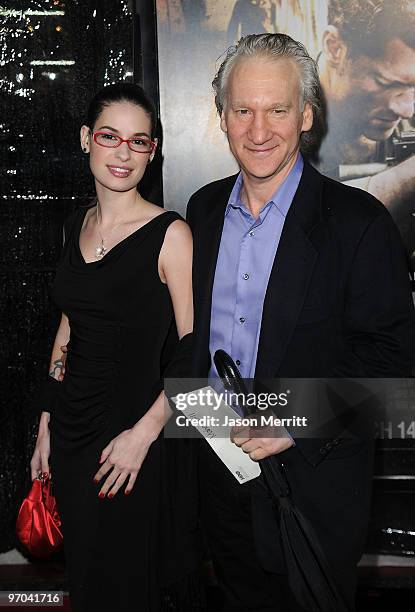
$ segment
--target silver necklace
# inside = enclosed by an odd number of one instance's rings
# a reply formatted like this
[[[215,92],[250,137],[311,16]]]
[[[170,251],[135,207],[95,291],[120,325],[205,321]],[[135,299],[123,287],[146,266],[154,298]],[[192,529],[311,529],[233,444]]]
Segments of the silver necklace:
[[[105,255],[108,249],[106,248],[105,244],[105,240],[99,228],[98,217],[98,210],[99,206],[97,202],[96,215],[96,222],[97,230],[101,239],[101,243],[95,249],[95,258],[98,259],[102,259]],[[123,221],[120,221],[112,227],[110,231],[107,236],[107,240],[110,235],[111,235],[115,228],[119,226],[122,222]]]

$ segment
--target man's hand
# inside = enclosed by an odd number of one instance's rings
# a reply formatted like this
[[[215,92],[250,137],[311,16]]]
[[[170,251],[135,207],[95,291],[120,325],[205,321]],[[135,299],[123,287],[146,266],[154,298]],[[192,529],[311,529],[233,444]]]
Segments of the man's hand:
[[[231,441],[233,442],[249,455],[252,460],[258,461],[272,455],[279,454],[294,445],[294,442],[284,427],[270,427],[252,426],[248,427],[232,428]]]

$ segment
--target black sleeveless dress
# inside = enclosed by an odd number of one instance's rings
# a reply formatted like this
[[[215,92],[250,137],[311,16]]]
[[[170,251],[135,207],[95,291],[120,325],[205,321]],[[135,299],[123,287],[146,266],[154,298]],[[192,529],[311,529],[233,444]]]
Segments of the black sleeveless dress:
[[[124,496],[125,484],[112,499],[98,497],[100,486],[93,483],[93,476],[98,471],[101,451],[115,436],[134,425],[153,403],[162,388],[162,360],[168,336],[174,326],[174,315],[169,292],[158,276],[158,257],[168,226],[181,216],[173,212],[162,213],[113,247],[102,260],[86,264],[79,247],[79,236],[87,208],[75,212],[66,225],[66,241],[52,290],[52,296],[58,308],[68,316],[71,330],[65,373],[51,415],[51,469],[58,506],[62,520],[72,611],[83,612],[97,610],[153,612],[159,610],[161,574],[161,524],[163,520],[163,439],[162,434],[151,446],[130,495]]]

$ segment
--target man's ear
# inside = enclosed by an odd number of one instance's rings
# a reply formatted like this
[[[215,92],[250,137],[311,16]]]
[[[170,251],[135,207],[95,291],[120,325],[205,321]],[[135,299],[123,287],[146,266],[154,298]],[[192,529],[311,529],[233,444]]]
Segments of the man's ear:
[[[220,122],[220,126],[223,132],[226,133],[227,133],[227,126],[225,114],[224,110],[222,110],[221,115]]]
[[[302,127],[301,132],[305,132],[309,131],[312,127],[313,123],[313,113],[312,106],[307,102],[304,106]]]
[[[85,153],[89,153],[90,149],[90,141],[89,143],[90,135],[90,131],[88,126],[84,125],[81,127],[80,134],[80,140],[82,151]]]
[[[335,26],[329,25],[323,33],[322,48],[326,61],[329,65],[331,67],[341,72],[343,70],[347,56],[348,48],[338,30]]]

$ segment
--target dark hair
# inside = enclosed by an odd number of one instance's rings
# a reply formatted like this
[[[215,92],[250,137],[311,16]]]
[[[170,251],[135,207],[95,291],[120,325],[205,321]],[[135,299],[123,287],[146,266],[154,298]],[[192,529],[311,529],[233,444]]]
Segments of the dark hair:
[[[329,0],[328,7],[328,23],[336,27],[349,48],[349,53],[355,56],[364,55],[375,56],[381,54],[386,42],[397,37],[410,47],[415,47],[415,0]]]
[[[151,124],[151,136],[153,137],[156,127],[157,117],[155,107],[152,101],[141,86],[126,82],[120,82],[105,87],[98,92],[91,101],[89,105],[87,117],[87,124],[92,130],[98,118],[105,108],[113,103],[124,102],[128,102],[140,107],[149,115]]]
[[[229,76],[235,64],[241,59],[255,57],[263,57],[276,60],[283,58],[288,58],[296,63],[299,73],[300,97],[299,103],[303,110],[305,103],[309,103],[313,111],[313,125],[310,131],[302,132],[300,140],[300,148],[303,154],[310,155],[315,150],[325,130],[324,125],[324,102],[318,74],[318,68],[316,63],[310,56],[303,44],[282,33],[273,34],[251,34],[241,38],[236,44],[228,48],[225,58],[221,64],[212,83],[215,94],[215,102],[219,115],[226,106],[227,87]]]

